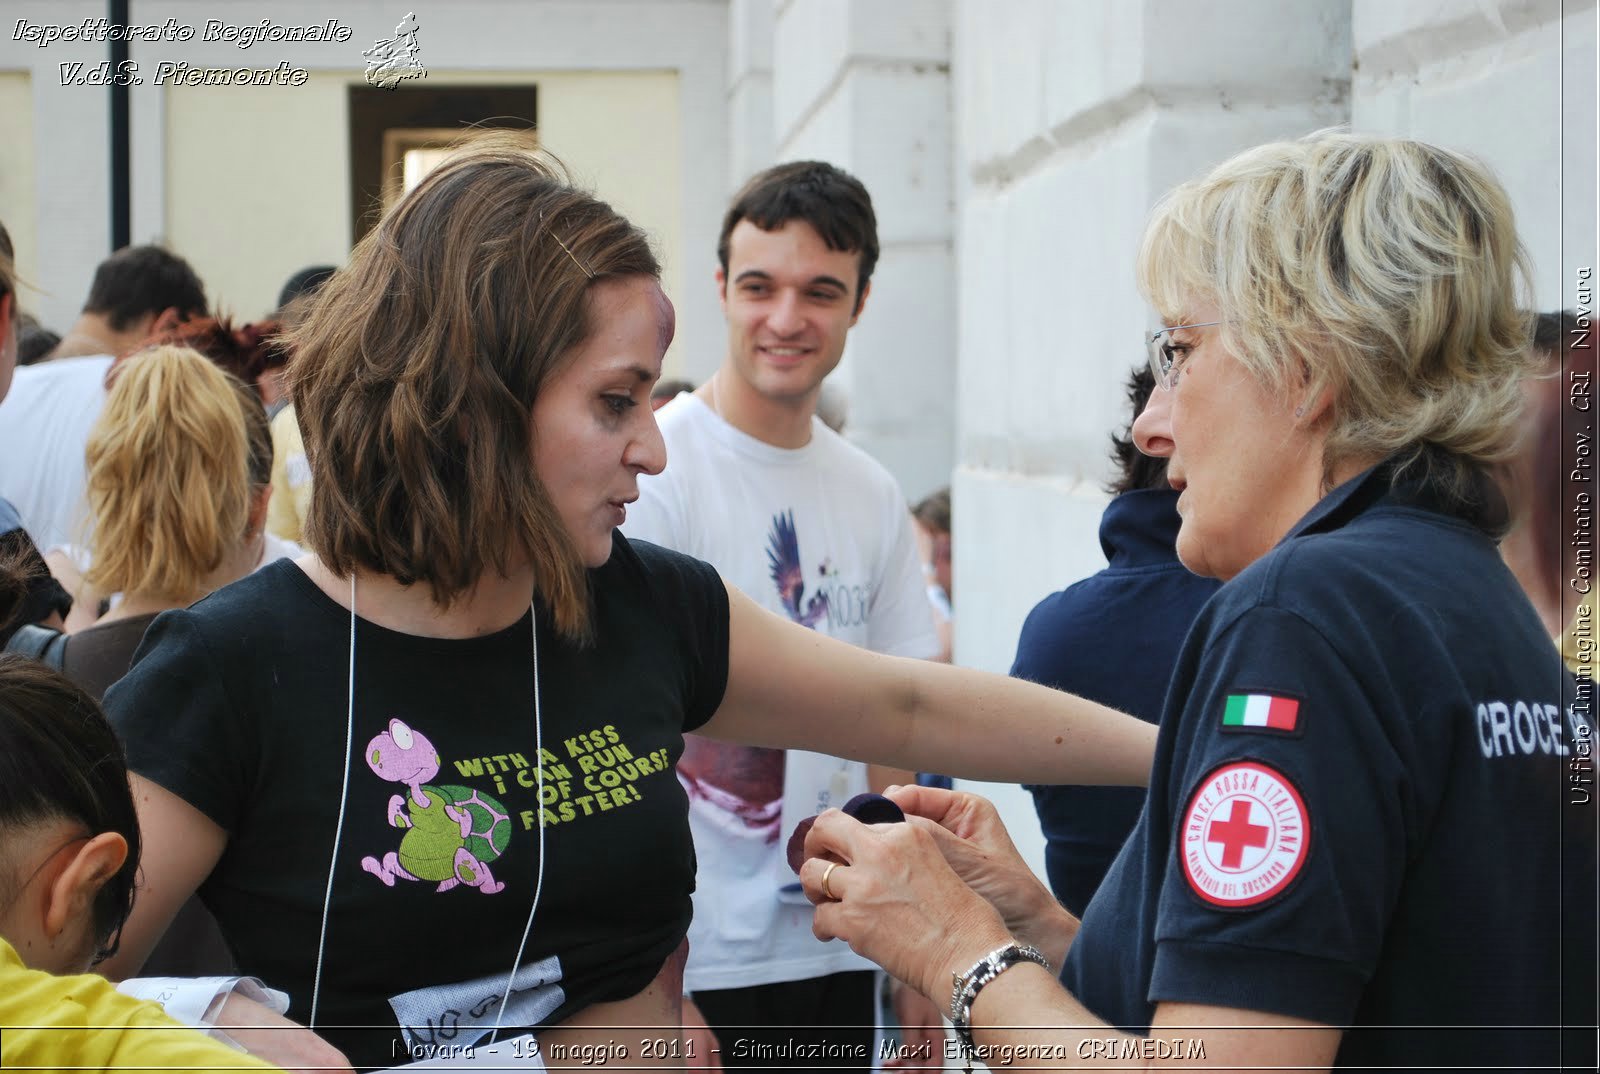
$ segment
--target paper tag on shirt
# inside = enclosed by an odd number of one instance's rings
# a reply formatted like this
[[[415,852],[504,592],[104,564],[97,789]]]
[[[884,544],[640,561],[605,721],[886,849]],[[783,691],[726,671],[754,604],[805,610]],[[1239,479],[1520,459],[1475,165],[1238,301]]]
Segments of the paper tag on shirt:
[[[449,1047],[459,1052],[488,1037],[498,1025],[518,1028],[538,1025],[565,1001],[565,994],[559,983],[563,975],[558,956],[521,966],[512,980],[510,999],[500,1013],[507,977],[495,974],[469,981],[448,983],[403,993],[389,999],[407,1046],[415,1053],[418,1047]]]
[[[785,756],[784,792],[780,830],[780,845],[784,844],[802,820],[815,816],[828,809],[841,807],[854,796],[868,790],[865,765],[807,751],[787,750]],[[796,875],[788,865],[786,854],[777,856],[776,876],[779,902],[810,906]]]
[[[238,992],[246,998],[263,1004],[279,1014],[286,1012],[289,1006],[289,997],[283,992],[268,988],[257,978],[236,976],[187,978],[171,977],[129,978],[117,985],[117,991],[135,998],[153,1001],[161,1005],[168,1016],[188,1026],[202,1028],[208,1026],[205,1016],[213,1000],[231,992]]]

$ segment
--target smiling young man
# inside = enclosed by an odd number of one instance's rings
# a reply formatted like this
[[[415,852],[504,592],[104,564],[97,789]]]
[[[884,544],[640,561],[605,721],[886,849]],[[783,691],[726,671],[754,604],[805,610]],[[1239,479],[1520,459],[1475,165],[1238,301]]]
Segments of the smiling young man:
[[[849,331],[864,309],[879,248],[871,199],[859,180],[825,163],[797,162],[779,165],[753,177],[735,198],[722,224],[715,278],[729,330],[722,367],[698,391],[680,396],[657,413],[670,459],[664,474],[640,479],[640,501],[630,508],[624,532],[708,560],[727,580],[773,612],[837,638],[880,652],[926,659],[938,652],[906,502],[894,479],[880,464],[827,428],[814,414],[824,378],[839,364]],[[912,774],[801,754],[731,745],[690,736],[678,770],[688,792],[699,871],[685,988],[721,1042],[721,1063],[730,1070],[776,1064],[870,1069],[875,1011],[871,965],[841,944],[823,945],[811,933],[811,912],[782,853],[791,825],[825,794],[837,806],[843,791],[910,781]]]

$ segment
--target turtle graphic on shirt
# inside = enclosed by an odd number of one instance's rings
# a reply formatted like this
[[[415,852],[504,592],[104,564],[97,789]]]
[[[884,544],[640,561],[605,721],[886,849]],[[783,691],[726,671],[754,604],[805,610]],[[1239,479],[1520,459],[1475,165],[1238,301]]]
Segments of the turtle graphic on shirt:
[[[405,830],[398,851],[388,851],[381,860],[370,855],[362,859],[362,867],[392,888],[397,879],[437,882],[440,893],[464,884],[491,895],[504,889],[504,884],[494,879],[489,865],[502,855],[510,839],[510,817],[499,801],[484,793],[464,786],[428,783],[438,775],[442,759],[424,734],[393,718],[387,730],[367,743],[366,762],[378,777],[405,785],[408,793],[391,795],[388,807],[388,824]]]

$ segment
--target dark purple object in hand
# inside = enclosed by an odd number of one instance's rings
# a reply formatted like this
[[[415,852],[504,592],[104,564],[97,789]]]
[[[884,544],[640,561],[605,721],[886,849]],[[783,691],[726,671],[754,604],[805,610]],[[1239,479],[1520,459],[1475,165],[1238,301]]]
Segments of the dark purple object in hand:
[[[882,795],[873,793],[863,793],[853,797],[841,808],[844,813],[866,824],[905,822],[905,816],[902,810],[891,800]],[[808,816],[797,825],[786,845],[787,861],[797,875],[805,859],[804,845],[807,834],[816,820]]]
[[[905,822],[905,815],[899,806],[885,796],[874,793],[861,793],[852,798],[841,808],[844,813],[866,824]]]

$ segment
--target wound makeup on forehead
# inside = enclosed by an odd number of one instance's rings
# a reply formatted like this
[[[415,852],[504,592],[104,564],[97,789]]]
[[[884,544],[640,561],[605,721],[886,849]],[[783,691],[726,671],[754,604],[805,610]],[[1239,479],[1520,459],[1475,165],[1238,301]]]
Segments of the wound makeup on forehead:
[[[652,297],[657,317],[659,347],[664,354],[675,337],[675,307],[663,291],[657,289]]]

